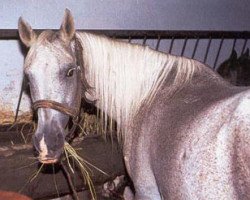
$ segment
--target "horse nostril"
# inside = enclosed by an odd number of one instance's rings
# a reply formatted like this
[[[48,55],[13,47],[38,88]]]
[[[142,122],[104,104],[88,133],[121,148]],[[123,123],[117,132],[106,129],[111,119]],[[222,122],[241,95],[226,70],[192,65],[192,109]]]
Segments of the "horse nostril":
[[[45,137],[46,143],[48,150],[55,151],[61,150],[63,148],[64,144],[64,137],[62,133],[49,133],[51,134],[46,134]]]
[[[64,141],[65,137],[64,138],[64,133],[60,131],[55,131],[57,132],[43,132],[45,133],[37,132],[33,137],[33,145],[39,154],[39,158],[43,161],[46,160],[55,159],[59,159],[60,155],[62,154],[64,145]]]

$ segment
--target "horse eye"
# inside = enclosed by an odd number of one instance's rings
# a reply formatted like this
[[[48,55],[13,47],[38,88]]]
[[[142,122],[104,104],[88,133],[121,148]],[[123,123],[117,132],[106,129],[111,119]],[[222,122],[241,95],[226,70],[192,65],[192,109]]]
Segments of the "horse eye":
[[[70,68],[67,72],[66,76],[68,77],[72,77],[74,73],[75,68]]]

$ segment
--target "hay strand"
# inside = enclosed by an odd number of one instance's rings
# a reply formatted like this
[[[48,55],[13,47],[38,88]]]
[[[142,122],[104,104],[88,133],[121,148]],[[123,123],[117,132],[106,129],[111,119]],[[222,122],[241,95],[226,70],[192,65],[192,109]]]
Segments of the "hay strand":
[[[41,171],[44,165],[45,164],[41,164],[41,165],[37,171],[33,173],[29,179],[24,185],[18,192],[19,193],[21,193],[26,186],[30,183],[36,178],[37,178],[37,177]]]
[[[74,173],[74,171],[69,161],[70,156],[75,162],[77,166],[80,170],[81,174],[82,175],[84,179],[84,183],[87,185],[88,185],[89,190],[93,200],[96,200],[97,198],[95,188],[92,180],[90,175],[91,169],[86,165],[91,164],[85,160],[81,157],[80,157],[76,151],[70,144],[66,143],[65,142],[64,148],[67,161],[68,164],[70,169],[71,169],[72,173]],[[96,167],[94,168],[101,172],[106,174],[106,173]],[[92,166],[94,165],[89,165]]]

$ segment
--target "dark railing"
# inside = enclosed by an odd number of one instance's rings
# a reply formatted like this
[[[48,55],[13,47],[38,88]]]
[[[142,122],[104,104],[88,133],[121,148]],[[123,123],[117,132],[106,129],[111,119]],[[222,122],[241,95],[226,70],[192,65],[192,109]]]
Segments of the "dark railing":
[[[99,30],[93,29],[94,30],[81,29],[77,30],[80,31],[84,31],[107,35],[111,37],[113,37],[123,39],[162,39],[186,39],[184,38],[191,39],[198,39],[196,38],[204,39],[209,38],[214,39],[218,39],[222,38],[227,39],[235,39],[233,38],[242,39],[249,39],[250,37],[250,31],[180,31],[176,30],[170,31],[165,31],[157,30],[159,31],[149,30]],[[0,39],[18,39],[18,30],[16,29],[0,29]],[[44,30],[42,29],[36,29],[35,31],[39,33]]]
[[[202,62],[206,63],[208,56],[211,44],[212,39],[220,39],[219,46],[216,52],[213,68],[215,69],[219,58],[223,43],[225,39],[233,39],[233,44],[232,48],[234,49],[236,44],[236,40],[240,39],[244,41],[241,51],[241,55],[247,46],[248,39],[250,38],[250,31],[164,31],[158,30],[160,31],[150,30],[85,30],[81,29],[80,31],[85,31],[100,34],[106,35],[113,38],[122,39],[127,39],[129,43],[133,40],[142,40],[142,44],[145,45],[148,39],[157,40],[156,44],[155,49],[158,50],[161,40],[165,39],[170,40],[170,44],[168,49],[168,53],[171,53],[173,48],[174,42],[177,39],[184,39],[184,42],[182,46],[180,55],[183,56],[185,51],[188,39],[195,39],[195,41],[191,56],[189,57],[194,58],[195,56],[200,39],[207,39],[208,41],[207,45],[205,49],[205,55]],[[18,30],[16,29],[0,29],[0,40],[15,40],[19,39]],[[22,91],[21,91],[18,105],[17,109],[16,118],[18,113]],[[43,31],[42,29],[37,29],[35,30],[38,34]]]
[[[167,52],[172,53],[173,46],[175,40],[180,39],[184,39],[184,42],[182,46],[180,56],[183,56],[185,51],[188,39],[196,39],[195,44],[190,58],[195,58],[196,51],[199,43],[200,39],[207,39],[208,41],[207,45],[205,49],[205,54],[201,61],[205,63],[207,62],[208,56],[210,49],[211,43],[213,39],[220,39],[219,47],[216,51],[216,55],[214,61],[211,65],[216,68],[221,51],[222,46],[225,39],[232,39],[234,40],[232,49],[234,49],[237,39],[245,40],[241,48],[241,55],[247,47],[247,43],[250,36],[250,31],[190,31],[182,31],[174,30],[170,31],[154,30],[102,30],[92,29],[94,30],[86,29],[80,29],[77,31],[83,31],[106,35],[113,38],[122,39],[127,39],[130,43],[132,39],[133,40],[142,40],[142,44],[145,45],[148,39],[152,39],[157,40],[156,44],[155,49],[158,50],[161,41],[166,39],[170,40],[170,45]],[[0,40],[15,39],[13,40],[19,39],[18,30],[16,29],[0,29]],[[39,33],[45,29],[35,29],[36,32]]]

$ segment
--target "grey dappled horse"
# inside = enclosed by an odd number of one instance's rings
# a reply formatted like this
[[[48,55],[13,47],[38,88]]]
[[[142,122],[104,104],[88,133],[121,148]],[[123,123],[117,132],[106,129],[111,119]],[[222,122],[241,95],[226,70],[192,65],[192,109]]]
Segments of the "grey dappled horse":
[[[250,199],[250,90],[246,87],[235,87],[226,82],[208,67],[198,61],[171,55],[156,51],[146,46],[132,44],[85,32],[75,32],[73,18],[67,9],[59,32],[45,31],[38,36],[25,21],[19,19],[19,31],[22,42],[30,49],[25,60],[24,70],[30,81],[31,97],[34,102],[46,100],[57,103],[62,107],[75,109],[76,101],[83,93],[87,99],[94,101],[96,106],[107,114],[101,117],[108,124],[108,116],[117,122],[118,135],[122,138],[122,142],[126,167],[135,187],[135,197],[127,188],[124,195],[126,199],[156,200],[161,199],[206,199]],[[40,105],[38,109],[38,126],[34,138],[34,145],[40,153],[39,158],[41,162],[56,162],[62,152],[64,141],[67,134],[64,129],[71,115],[52,106]],[[79,88],[79,78],[86,81],[90,87]]]

